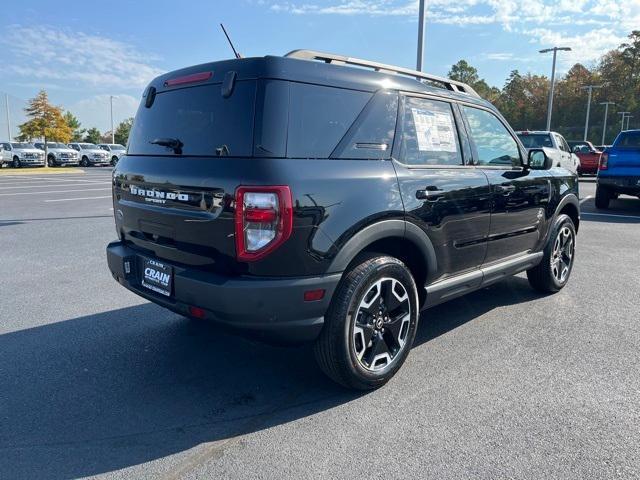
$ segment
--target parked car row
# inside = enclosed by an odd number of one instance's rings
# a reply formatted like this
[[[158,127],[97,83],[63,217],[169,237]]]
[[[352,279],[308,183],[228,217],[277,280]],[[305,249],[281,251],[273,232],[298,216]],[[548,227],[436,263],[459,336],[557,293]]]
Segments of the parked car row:
[[[30,166],[43,166],[47,165],[51,167],[72,166],[79,165],[83,167],[106,165],[115,165],[127,150],[123,145],[114,144],[73,143],[67,144],[56,142],[47,142],[45,150],[45,142],[0,142],[0,166],[9,165],[15,168]],[[45,163],[45,151],[47,159]]]

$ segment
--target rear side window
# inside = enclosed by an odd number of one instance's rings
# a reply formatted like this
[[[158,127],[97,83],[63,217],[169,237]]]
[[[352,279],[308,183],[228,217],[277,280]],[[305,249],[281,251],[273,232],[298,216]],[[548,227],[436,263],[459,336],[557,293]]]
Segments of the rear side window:
[[[624,132],[620,134],[620,135],[616,143],[615,142],[615,147],[630,148],[636,149],[640,148],[640,132]]]
[[[553,143],[549,134],[537,134],[520,133],[518,136],[522,143],[524,147],[528,149],[533,148],[541,148],[545,147],[549,148],[553,148]]]
[[[229,98],[223,98],[220,85],[209,85],[195,86],[158,93],[152,105],[148,108],[142,103],[139,107],[129,140],[129,154],[154,155],[175,155],[174,150],[165,146],[149,143],[161,139],[178,139],[182,144],[182,155],[209,156],[221,155],[228,156],[251,156],[253,148],[253,130],[255,95],[256,88],[255,81],[238,81],[235,86],[233,93]]]
[[[462,165],[462,158],[457,131],[451,104],[446,102],[414,97],[405,97],[402,119],[402,135],[400,149],[400,161],[405,164],[418,166],[441,165]]]
[[[287,156],[293,158],[328,158],[371,97],[371,93],[299,83],[290,83],[289,122],[287,145]]]

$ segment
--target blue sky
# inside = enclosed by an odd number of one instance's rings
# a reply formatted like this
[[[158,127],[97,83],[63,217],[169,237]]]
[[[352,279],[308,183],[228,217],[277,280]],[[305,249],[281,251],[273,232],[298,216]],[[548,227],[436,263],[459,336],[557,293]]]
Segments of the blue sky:
[[[145,84],[157,74],[184,66],[227,58],[231,52],[218,26],[221,21],[226,25],[239,51],[246,57],[285,53],[296,48],[309,48],[356,56],[415,68],[417,19],[417,0],[238,0],[163,2],[132,1],[86,2],[21,0],[3,11],[3,30],[0,41],[0,92],[9,94],[14,126],[23,118],[19,108],[41,88],[46,89],[54,103],[72,111],[86,127],[97,126],[102,132],[109,128],[108,95],[116,95],[114,110],[116,122],[133,115]],[[561,55],[559,67],[562,72],[578,61],[590,65],[603,53],[621,43],[632,29],[640,27],[640,0],[427,0],[428,8],[424,70],[444,76],[454,62],[463,58],[474,64],[491,85],[502,86],[511,69],[549,74],[551,57],[538,54],[540,48],[557,45],[573,47],[573,52]],[[0,139],[6,136],[5,116],[0,114]]]

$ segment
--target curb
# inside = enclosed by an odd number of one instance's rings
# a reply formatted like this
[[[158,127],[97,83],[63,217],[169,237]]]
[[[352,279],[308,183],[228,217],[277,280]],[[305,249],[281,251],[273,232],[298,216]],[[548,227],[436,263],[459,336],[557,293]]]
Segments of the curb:
[[[18,169],[10,168],[4,168],[0,169],[0,176],[19,176],[38,175],[45,174],[43,175],[72,174],[85,174],[85,171],[79,168],[67,167],[52,168],[48,167],[40,167],[30,168],[26,167]]]

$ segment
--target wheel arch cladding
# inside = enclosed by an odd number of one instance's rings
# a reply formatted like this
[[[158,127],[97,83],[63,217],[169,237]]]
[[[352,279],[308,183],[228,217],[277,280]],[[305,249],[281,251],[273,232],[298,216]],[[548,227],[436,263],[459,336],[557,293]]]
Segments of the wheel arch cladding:
[[[437,270],[437,262],[434,248],[427,234],[417,226],[403,220],[386,220],[367,226],[352,237],[341,249],[334,259],[330,267],[329,272],[339,272],[347,270],[357,258],[364,254],[373,253],[386,254],[397,258],[405,263],[413,275],[420,294],[420,300],[423,300],[424,291],[423,287],[429,279],[434,277]]]
[[[571,194],[564,197],[558,206],[555,217],[556,218],[560,215],[565,214],[569,216],[573,221],[576,233],[577,233],[579,229],[580,217],[580,204],[577,196]]]

